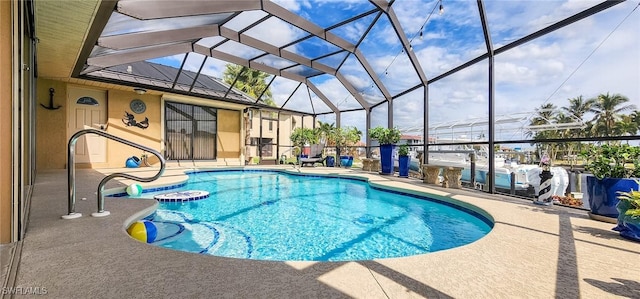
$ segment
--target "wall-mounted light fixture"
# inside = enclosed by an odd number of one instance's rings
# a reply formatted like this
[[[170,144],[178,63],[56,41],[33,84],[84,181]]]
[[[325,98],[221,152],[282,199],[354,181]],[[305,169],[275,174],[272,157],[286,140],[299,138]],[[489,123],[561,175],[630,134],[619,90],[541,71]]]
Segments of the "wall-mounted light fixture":
[[[142,88],[137,87],[133,89],[137,94],[141,95],[145,94],[147,90],[143,88]]]

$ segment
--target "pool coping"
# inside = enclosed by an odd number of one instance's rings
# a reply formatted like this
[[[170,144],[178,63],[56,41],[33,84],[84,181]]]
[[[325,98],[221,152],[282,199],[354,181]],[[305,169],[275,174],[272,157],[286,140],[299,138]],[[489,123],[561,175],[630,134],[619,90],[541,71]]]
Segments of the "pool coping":
[[[631,281],[637,281],[637,270],[640,265],[638,244],[624,239],[610,229],[611,225],[589,219],[585,212],[568,208],[534,206],[531,202],[466,190],[451,190],[422,184],[416,180],[397,179],[366,172],[315,167],[307,169],[289,169],[296,172],[315,173],[337,173],[367,177],[377,183],[454,199],[483,209],[494,218],[495,226],[489,234],[477,241],[457,248],[409,257],[350,262],[279,262],[246,260],[199,255],[151,246],[134,240],[125,233],[123,224],[155,209],[156,200],[124,200],[110,197],[106,199],[106,207],[113,213],[105,218],[84,217],[72,220],[59,219],[66,210],[66,176],[64,171],[39,173],[34,190],[29,223],[16,280],[16,287],[47,287],[48,294],[56,297],[127,298],[158,297],[353,297],[364,298],[451,297],[612,297],[633,293]],[[77,184],[79,194],[92,195],[99,180],[104,174],[87,175],[96,170],[81,170],[84,182]],[[95,201],[78,201],[77,211],[85,213],[95,210]],[[160,183],[167,184],[181,179],[177,173],[186,169],[173,169]],[[451,284],[452,280],[465,284]]]

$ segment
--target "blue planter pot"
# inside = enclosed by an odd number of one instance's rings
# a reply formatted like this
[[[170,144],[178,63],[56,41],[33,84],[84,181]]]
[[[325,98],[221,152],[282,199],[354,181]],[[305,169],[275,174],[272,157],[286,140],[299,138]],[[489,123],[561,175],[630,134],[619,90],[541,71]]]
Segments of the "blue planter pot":
[[[640,242],[640,218],[635,218],[631,216],[625,215],[626,211],[631,208],[634,208],[629,201],[622,201],[618,200],[617,209],[619,213],[617,224],[618,225],[612,229],[616,231],[619,231],[621,236],[631,240]],[[636,184],[635,190],[639,188]]]
[[[326,166],[329,167],[334,167],[335,165],[335,157],[331,156],[327,156],[326,161]]]
[[[381,170],[382,175],[383,174],[389,175],[393,173],[393,156],[392,156],[394,145],[390,144],[385,144],[380,146],[380,148],[381,162],[380,160],[382,172]]]
[[[353,156],[340,156],[340,166],[348,168],[348,167],[352,167],[353,161]]]
[[[587,191],[591,213],[597,215],[614,218],[618,218],[619,214],[616,206],[618,203],[618,191],[625,192],[638,189],[638,184],[633,179],[615,178],[605,178],[601,180],[592,176],[586,177],[587,185]]]
[[[409,156],[399,156],[399,177],[408,177],[409,172],[409,168],[410,158]]]
[[[636,241],[640,242],[640,219],[625,215],[619,219],[618,228],[619,226],[620,235],[625,238]]]

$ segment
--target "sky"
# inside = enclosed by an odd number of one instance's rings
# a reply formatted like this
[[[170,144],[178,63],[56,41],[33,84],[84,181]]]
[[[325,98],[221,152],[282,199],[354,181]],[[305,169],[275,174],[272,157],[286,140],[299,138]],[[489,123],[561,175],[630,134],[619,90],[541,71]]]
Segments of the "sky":
[[[627,1],[540,38],[495,56],[495,118],[519,118],[518,122],[496,125],[497,140],[525,140],[523,127],[535,113],[535,109],[546,103],[552,103],[559,107],[568,105],[568,99],[580,96],[591,98],[604,93],[621,93],[640,109],[640,18],[640,9],[637,1]],[[487,52],[476,2],[443,0],[444,13],[440,14],[438,1],[396,0],[392,6],[399,20],[401,30],[411,42],[412,50],[428,80]],[[470,138],[487,132],[486,120],[488,115],[488,61],[484,61],[429,85],[429,126],[441,128],[454,123],[468,126],[462,129],[437,129],[441,137]],[[522,1],[486,0],[485,5],[491,40],[495,49],[601,2],[580,0],[558,1]],[[383,15],[374,24],[359,46],[361,52],[390,94],[395,95],[421,83],[387,16]],[[358,0],[277,0],[277,4],[321,27],[326,28],[374,8],[370,2]],[[340,65],[346,54],[339,54],[318,60],[330,67],[340,67],[339,71],[370,105],[384,100],[382,91],[375,86],[356,57],[352,54]],[[329,108],[303,85],[296,90],[298,82],[278,77],[271,86],[275,102],[289,109],[311,112],[310,97],[315,113],[330,112]],[[393,125],[408,133],[418,135],[416,128],[422,128],[424,121],[422,88],[393,100]],[[272,18],[244,33],[278,47],[309,34],[283,21]],[[341,110],[360,108],[359,104],[333,75],[320,75],[309,79]],[[311,38],[297,45],[286,47],[287,51],[312,59],[339,49],[335,46],[318,38]],[[374,14],[361,19],[328,31],[355,44],[375,18]],[[265,52],[232,41],[217,49],[249,59]],[[262,10],[243,13],[224,26],[237,31],[266,15]],[[365,112],[341,113],[341,126],[355,126],[365,132]],[[203,69],[203,73],[221,78],[226,62],[209,58]],[[387,126],[388,106],[384,104],[372,110],[372,126]],[[268,54],[256,61],[277,68],[288,67],[293,63]],[[187,70],[198,71],[205,56],[192,52],[184,66]],[[179,68],[184,54],[151,60]],[[224,39],[210,36],[197,44],[209,47]],[[312,74],[311,69],[299,67],[291,70],[299,74]],[[336,122],[334,114],[320,117],[323,122]]]

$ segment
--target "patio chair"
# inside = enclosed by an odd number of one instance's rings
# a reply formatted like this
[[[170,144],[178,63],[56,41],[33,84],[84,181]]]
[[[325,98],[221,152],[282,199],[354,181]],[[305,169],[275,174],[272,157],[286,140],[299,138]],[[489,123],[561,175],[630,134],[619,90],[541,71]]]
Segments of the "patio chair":
[[[323,157],[322,154],[324,146],[320,144],[316,144],[318,145],[311,145],[309,158],[301,158],[300,161],[300,165],[303,166],[308,165],[313,166],[317,163],[321,163],[324,167],[325,163],[326,157]]]

